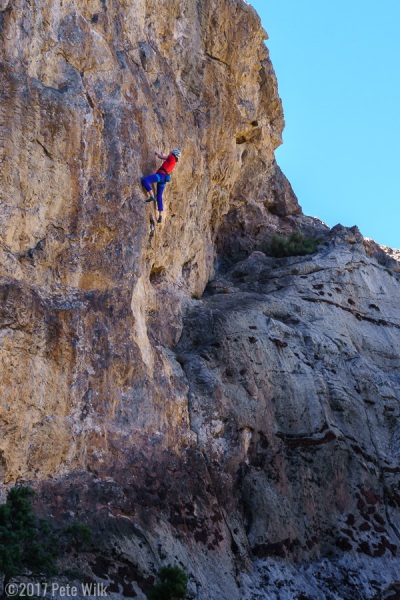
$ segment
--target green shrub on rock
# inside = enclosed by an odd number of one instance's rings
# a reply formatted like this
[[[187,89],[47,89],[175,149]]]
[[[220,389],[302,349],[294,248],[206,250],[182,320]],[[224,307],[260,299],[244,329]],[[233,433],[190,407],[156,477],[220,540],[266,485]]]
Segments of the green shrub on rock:
[[[188,578],[184,571],[179,567],[167,566],[169,567],[163,567],[159,570],[158,575],[159,583],[154,585],[152,591],[147,595],[148,600],[182,600],[186,599]]]
[[[272,239],[269,243],[265,243],[261,249],[267,254],[276,258],[280,258],[292,256],[302,256],[315,253],[317,250],[318,244],[318,240],[306,236],[296,231],[287,236],[274,235]]]
[[[6,502],[0,506],[0,573],[3,577],[3,586],[5,587],[11,578],[23,574],[27,571],[33,574],[51,574],[55,573],[54,556],[54,541],[47,521],[40,519],[33,513],[32,500],[34,493],[32,489],[26,486],[12,488],[8,493]]]

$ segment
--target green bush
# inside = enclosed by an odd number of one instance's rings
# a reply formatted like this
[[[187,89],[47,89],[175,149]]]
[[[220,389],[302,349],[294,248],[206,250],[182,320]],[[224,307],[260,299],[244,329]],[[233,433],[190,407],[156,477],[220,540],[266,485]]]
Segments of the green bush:
[[[167,566],[169,567],[163,567],[159,570],[158,575],[159,583],[154,585],[152,591],[147,595],[148,600],[182,600],[186,599],[188,578],[184,571],[179,567]]]
[[[3,577],[3,589],[11,579],[28,573],[32,576],[47,575],[52,575],[56,573],[55,562],[58,555],[73,550],[80,552],[86,549],[91,541],[92,533],[89,527],[80,523],[76,522],[63,529],[54,529],[47,520],[38,518],[34,513],[32,503],[34,492],[29,486],[13,487],[8,493],[6,502],[0,506],[0,573]]]
[[[317,250],[318,244],[318,240],[311,238],[305,236],[299,232],[294,232],[287,236],[274,235],[269,245],[264,250],[267,254],[276,258],[281,258],[291,256],[302,256],[315,253]]]
[[[26,486],[12,488],[8,493],[6,503],[0,506],[0,573],[4,578],[3,582],[4,586],[14,577],[28,572],[35,574],[51,574],[55,572],[54,557],[54,540],[47,521],[38,518],[33,514],[32,501],[34,491]]]
[[[87,526],[78,522],[76,522],[66,528],[63,532],[67,540],[67,545],[69,549],[74,548],[79,551],[81,551],[87,548],[92,540],[92,533],[91,529]]]

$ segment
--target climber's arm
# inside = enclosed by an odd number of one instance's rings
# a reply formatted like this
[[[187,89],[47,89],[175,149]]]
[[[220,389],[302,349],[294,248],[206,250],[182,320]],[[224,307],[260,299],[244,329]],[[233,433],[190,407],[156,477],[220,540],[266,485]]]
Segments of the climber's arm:
[[[166,160],[168,157],[168,156],[161,154],[156,151],[155,150],[155,155],[162,160]]]

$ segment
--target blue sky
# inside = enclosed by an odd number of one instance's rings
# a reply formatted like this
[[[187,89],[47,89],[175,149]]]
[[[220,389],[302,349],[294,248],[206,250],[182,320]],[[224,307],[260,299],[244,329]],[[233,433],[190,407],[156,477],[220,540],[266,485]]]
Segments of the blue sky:
[[[358,225],[364,237],[371,237],[381,244],[400,249],[400,0],[337,0],[333,2],[318,0],[248,0],[256,9],[269,36],[267,43],[276,73],[285,116],[284,144],[276,152],[277,161],[289,179],[305,214],[319,217],[331,227],[340,222],[346,226]]]

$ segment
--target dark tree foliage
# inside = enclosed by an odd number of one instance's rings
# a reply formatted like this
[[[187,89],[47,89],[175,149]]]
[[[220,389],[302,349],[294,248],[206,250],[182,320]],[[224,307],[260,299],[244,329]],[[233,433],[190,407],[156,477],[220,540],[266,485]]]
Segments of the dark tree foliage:
[[[281,258],[291,256],[301,256],[314,253],[317,251],[318,244],[318,240],[311,238],[305,236],[299,232],[294,232],[287,237],[277,235],[273,236],[271,242],[265,250],[266,253],[276,258]]]
[[[73,549],[81,551],[87,548],[92,540],[92,533],[91,529],[87,526],[80,523],[76,522],[63,530],[63,534],[66,539],[66,551]]]
[[[167,566],[169,567],[163,567],[159,570],[158,575],[159,583],[154,585],[152,591],[147,595],[148,600],[182,600],[186,599],[188,578],[184,571],[179,567]]]
[[[34,492],[31,488],[24,486],[11,489],[8,494],[6,503],[0,506],[0,572],[4,577],[4,586],[13,577],[23,574],[27,572],[38,574],[44,573],[49,574],[54,573],[55,547],[54,539],[47,522],[36,517],[33,512],[32,503]]]

